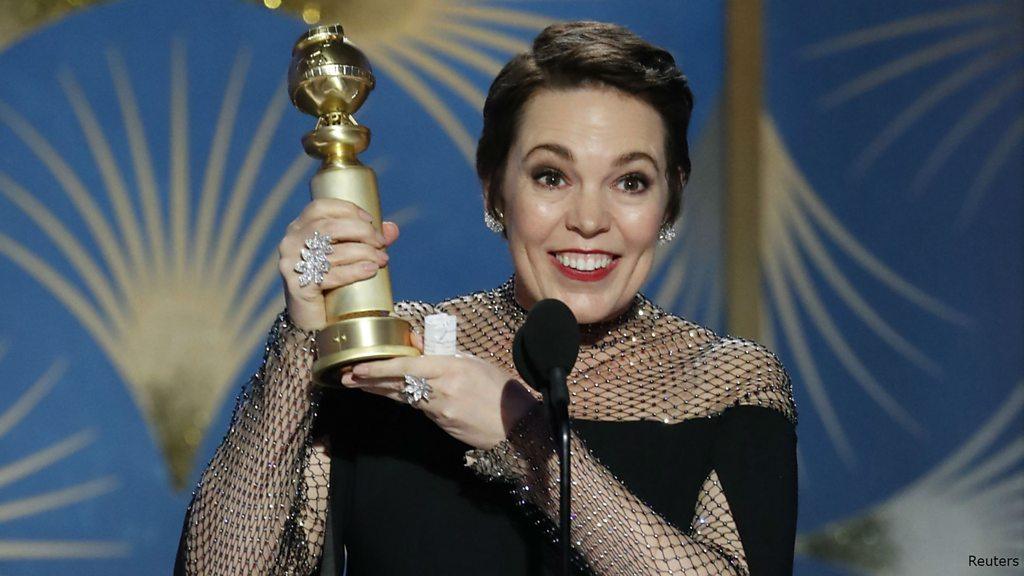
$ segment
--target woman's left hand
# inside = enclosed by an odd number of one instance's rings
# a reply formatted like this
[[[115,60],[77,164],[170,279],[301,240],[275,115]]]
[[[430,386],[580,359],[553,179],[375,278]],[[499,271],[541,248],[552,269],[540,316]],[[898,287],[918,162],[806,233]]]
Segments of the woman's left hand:
[[[342,385],[384,396],[405,404],[406,398],[402,391],[406,384],[403,376],[408,375],[426,378],[431,388],[429,400],[421,400],[413,406],[422,411],[449,435],[475,448],[488,449],[501,442],[516,423],[539,402],[524,384],[505,371],[483,360],[460,352],[457,356],[435,356],[403,357],[358,364],[342,378]],[[414,343],[422,349],[422,340],[415,336]]]

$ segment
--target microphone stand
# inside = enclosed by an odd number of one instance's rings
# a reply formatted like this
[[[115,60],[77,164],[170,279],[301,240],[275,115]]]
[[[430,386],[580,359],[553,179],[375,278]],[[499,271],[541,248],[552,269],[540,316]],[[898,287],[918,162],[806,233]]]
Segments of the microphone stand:
[[[567,373],[558,366],[551,369],[547,398],[549,414],[558,454],[560,458],[560,537],[562,553],[562,575],[569,576],[570,555],[571,547],[570,542],[571,512],[570,508],[571,498],[570,437],[570,425],[568,411]]]

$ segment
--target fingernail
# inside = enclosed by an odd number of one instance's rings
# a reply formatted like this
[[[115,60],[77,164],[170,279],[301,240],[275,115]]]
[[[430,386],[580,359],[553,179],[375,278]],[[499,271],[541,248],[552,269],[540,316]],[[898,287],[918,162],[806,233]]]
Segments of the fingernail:
[[[355,384],[354,378],[351,373],[344,373],[341,379],[341,383],[346,386],[351,386]]]
[[[373,221],[373,217],[371,214],[364,210],[360,209],[359,214],[360,218],[364,220],[364,221],[371,222]]]
[[[362,265],[363,270],[367,272],[373,272],[378,271],[379,267],[376,263],[372,262],[364,262]]]
[[[354,376],[363,376],[367,375],[369,371],[368,367],[360,364],[355,366],[352,371]]]
[[[386,239],[382,233],[377,233],[376,237],[377,237],[378,242],[382,245],[384,244]]]
[[[378,257],[382,259],[385,263],[389,260],[389,256],[386,252],[382,250],[378,250]]]

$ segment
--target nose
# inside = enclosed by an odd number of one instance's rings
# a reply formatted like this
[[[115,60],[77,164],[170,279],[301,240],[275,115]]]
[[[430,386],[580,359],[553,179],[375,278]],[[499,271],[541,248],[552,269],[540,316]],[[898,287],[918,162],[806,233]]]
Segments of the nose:
[[[571,204],[567,210],[566,219],[566,227],[570,230],[577,232],[583,237],[590,238],[607,231],[610,226],[611,216],[609,212],[606,200],[599,190],[593,189],[582,189],[572,195],[570,200]]]

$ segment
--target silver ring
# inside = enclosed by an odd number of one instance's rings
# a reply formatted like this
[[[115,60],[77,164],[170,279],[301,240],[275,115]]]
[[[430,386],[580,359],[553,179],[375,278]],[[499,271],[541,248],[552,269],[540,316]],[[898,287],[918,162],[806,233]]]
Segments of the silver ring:
[[[294,271],[300,275],[298,280],[300,287],[305,287],[311,282],[321,286],[325,275],[332,266],[326,256],[334,252],[332,238],[328,235],[322,234],[318,231],[314,231],[313,235],[305,239],[305,246],[300,253],[301,259],[294,265]]]
[[[404,375],[405,385],[402,392],[407,402],[414,407],[421,401],[429,402],[432,389],[426,378],[406,374]]]

